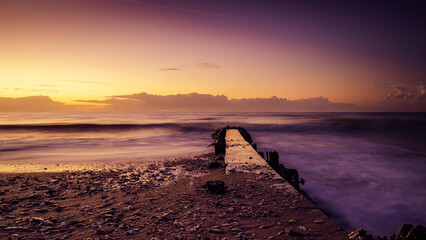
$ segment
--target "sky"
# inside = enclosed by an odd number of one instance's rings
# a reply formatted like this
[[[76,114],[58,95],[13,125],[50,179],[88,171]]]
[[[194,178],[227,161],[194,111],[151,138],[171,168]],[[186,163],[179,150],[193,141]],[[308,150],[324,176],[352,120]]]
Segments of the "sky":
[[[426,10],[419,1],[263,1],[135,0],[1,0],[0,5],[0,111],[94,111],[109,110],[114,111],[201,110],[195,102],[202,98],[211,104],[200,108],[214,110],[221,106],[228,110],[258,111],[255,102],[260,106],[266,102],[270,103],[261,109],[273,111],[365,111],[426,111]],[[163,105],[164,99],[179,99],[184,95],[189,103]],[[312,108],[312,103],[324,107]],[[147,107],[148,103],[159,108]]]

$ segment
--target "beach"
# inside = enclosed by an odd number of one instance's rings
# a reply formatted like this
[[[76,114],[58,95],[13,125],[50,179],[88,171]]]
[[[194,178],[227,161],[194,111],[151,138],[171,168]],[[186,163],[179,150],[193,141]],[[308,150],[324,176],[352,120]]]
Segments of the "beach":
[[[256,174],[244,173],[225,174],[225,168],[210,169],[208,164],[221,157],[210,153],[189,157],[185,157],[167,161],[105,165],[103,169],[51,172],[21,173],[1,172],[0,177],[0,197],[1,201],[0,224],[0,238],[21,239],[346,239],[348,234],[335,224],[303,196],[294,196],[271,187],[271,179],[261,178]],[[212,193],[202,186],[212,180],[224,180],[226,189],[223,194]]]

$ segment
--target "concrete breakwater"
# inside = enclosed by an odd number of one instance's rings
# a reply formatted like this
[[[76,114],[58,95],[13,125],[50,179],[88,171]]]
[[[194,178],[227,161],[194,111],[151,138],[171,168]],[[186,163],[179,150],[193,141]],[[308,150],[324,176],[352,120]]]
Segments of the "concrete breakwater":
[[[235,128],[227,127],[225,128],[215,130],[212,136],[214,140],[215,152],[217,154],[225,154],[225,161],[227,165],[227,172],[234,172],[238,171],[247,172],[259,172],[259,169],[262,169],[263,173],[267,173],[274,176],[275,179],[286,179],[286,188],[290,189],[289,183],[295,190],[304,193],[300,188],[300,184],[304,185],[304,179],[299,179],[299,175],[297,169],[290,169],[279,163],[279,155],[277,151],[262,153],[264,152],[256,152],[257,144],[253,142],[250,133],[243,128]]]
[[[227,155],[229,160],[232,152],[233,161],[239,161],[235,159],[241,156],[245,152],[244,154],[252,155],[249,162],[259,165],[264,165],[264,160],[268,163],[271,168],[283,178],[291,185],[297,190],[300,191],[300,184],[304,185],[304,180],[303,178],[299,180],[299,175],[297,169],[287,169],[284,165],[279,163],[279,155],[277,151],[262,153],[264,152],[252,152],[257,150],[257,144],[253,142],[251,136],[249,132],[243,128],[234,128],[226,127],[228,128],[219,129],[215,130],[212,136],[215,141],[214,145],[216,154],[225,154],[229,148],[229,150]],[[232,141],[239,141],[239,145],[244,144],[243,141],[247,142],[243,148],[244,150],[233,148],[237,145],[232,145]],[[234,155],[237,150],[239,153],[238,155]],[[242,139],[237,135],[240,134]],[[251,150],[249,146],[253,147]]]
[[[264,152],[257,152],[257,144],[253,143],[250,133],[242,127],[228,127],[215,130],[212,136],[214,140],[215,154],[225,154],[225,161],[227,165],[226,170],[227,174],[231,174],[235,172],[253,173],[262,176],[268,176],[271,180],[271,187],[278,189],[285,192],[286,196],[291,195],[300,197],[301,194],[309,200],[309,196],[300,188],[300,184],[304,184],[304,179],[299,179],[299,175],[297,169],[287,169],[284,165],[279,163],[279,154],[275,151],[263,153]],[[404,224],[399,234],[394,234],[388,238],[385,236],[373,236],[361,228],[346,235],[349,239],[368,240],[409,240],[426,239],[426,228],[421,225],[414,226],[410,224]]]
[[[348,239],[347,233],[333,223],[323,212],[318,209],[304,196],[299,192],[300,188],[299,183],[303,183],[305,180],[299,180],[298,172],[294,169],[287,169],[283,164],[279,164],[277,152],[267,152],[265,157],[265,153],[258,153],[250,135],[244,128],[236,128],[228,127],[215,130],[212,136],[214,140],[215,154],[225,154],[226,174],[231,175],[238,173],[242,173],[249,174],[254,180],[259,179],[269,180],[270,184],[268,187],[273,189],[274,193],[281,193],[283,197],[295,199],[295,203],[300,201],[305,204],[309,203],[309,206],[300,207],[292,206],[288,204],[280,207],[296,208],[304,217],[309,218],[312,223],[317,226],[325,223],[329,226],[333,226],[331,231],[328,233],[325,226],[322,230],[322,236],[327,236],[338,235],[340,239]],[[290,228],[286,228],[286,234],[301,237],[300,231]],[[293,223],[292,219],[288,222]],[[280,206],[279,202],[275,203]],[[305,227],[300,229],[307,229]]]

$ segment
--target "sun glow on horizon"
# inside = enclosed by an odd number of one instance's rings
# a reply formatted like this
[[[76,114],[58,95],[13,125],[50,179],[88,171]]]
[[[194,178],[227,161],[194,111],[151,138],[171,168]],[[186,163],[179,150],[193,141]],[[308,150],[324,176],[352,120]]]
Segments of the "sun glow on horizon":
[[[86,1],[60,2],[48,0],[23,4],[8,1],[0,3],[0,80],[0,96],[13,98],[42,95],[67,104],[82,104],[77,100],[104,100],[117,95],[126,95],[143,92],[156,95],[188,94],[194,92],[215,95],[225,95],[230,99],[279,97],[293,100],[317,97],[324,97],[336,102],[366,105],[383,101],[395,85],[399,86],[413,68],[397,59],[348,48],[364,44],[367,50],[378,43],[374,41],[351,46],[352,41],[361,40],[354,32],[352,40],[336,34],[340,26],[335,29],[319,28],[315,15],[277,15],[275,20],[244,8],[239,11],[229,13],[220,8],[213,7],[208,4],[190,7],[171,2],[140,4],[136,1],[121,1],[107,0],[104,5],[92,0]],[[421,75],[409,80],[414,84]],[[276,14],[271,7],[270,14]]]

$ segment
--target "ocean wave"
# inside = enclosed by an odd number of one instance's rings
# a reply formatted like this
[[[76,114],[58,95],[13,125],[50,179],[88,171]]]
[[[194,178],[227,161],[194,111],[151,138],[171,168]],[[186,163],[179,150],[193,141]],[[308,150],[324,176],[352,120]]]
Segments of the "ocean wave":
[[[383,119],[361,118],[326,118],[328,119],[323,119],[290,124],[246,124],[246,129],[254,131],[261,131],[303,133],[323,133],[327,132],[334,133],[345,133],[363,132],[367,131],[372,132],[426,132],[426,119]]]
[[[22,124],[0,125],[0,131],[36,131],[63,132],[61,131],[70,132],[99,131],[127,131],[141,129],[150,129],[161,128],[174,130],[181,131],[199,131],[212,130],[210,126],[202,126],[206,124],[180,124],[170,123],[148,124],[88,124],[83,123],[79,124]]]
[[[311,119],[307,118],[294,121],[290,123],[247,123],[243,119],[233,120],[226,122],[226,118],[218,120],[214,118],[201,118],[195,121],[181,123],[177,122],[161,123],[133,124],[124,123],[112,124],[81,123],[69,124],[18,124],[0,125],[0,131],[38,131],[61,132],[76,132],[99,131],[125,131],[149,129],[164,129],[182,132],[211,132],[216,128],[220,128],[230,126],[245,127],[248,131],[269,132],[280,132],[313,134],[328,133],[334,133],[395,132],[426,133],[426,118],[387,118],[333,117],[328,116],[323,118]],[[265,115],[265,120],[269,117]]]
[[[10,152],[23,151],[37,149],[50,147],[46,145],[47,146],[30,146],[14,147],[4,148],[0,148],[0,153],[3,152]]]

